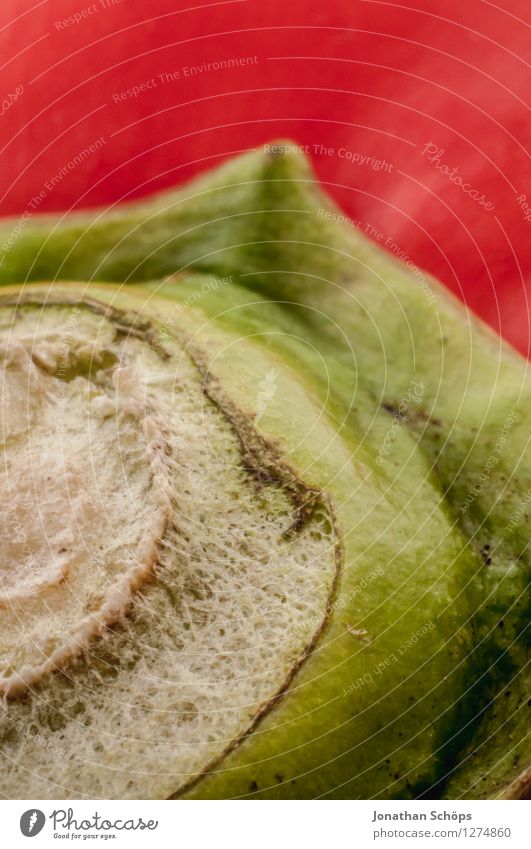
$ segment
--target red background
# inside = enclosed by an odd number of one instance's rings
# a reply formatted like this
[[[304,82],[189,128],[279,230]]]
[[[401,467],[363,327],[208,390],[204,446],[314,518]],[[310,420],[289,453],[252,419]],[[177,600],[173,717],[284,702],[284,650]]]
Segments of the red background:
[[[407,255],[437,276],[524,353],[529,352],[530,225],[516,199],[523,192],[531,203],[528,106],[531,34],[529,0],[404,0],[403,4],[378,0],[283,0],[236,0],[214,3],[119,0],[3,0],[0,15],[0,98],[23,86],[23,93],[0,117],[0,213],[22,213],[35,193],[74,156],[102,135],[106,144],[46,194],[39,209],[56,210],[100,204],[144,194],[181,181],[230,155],[278,137],[291,137],[302,143],[333,148],[333,154],[312,156],[318,175],[349,215],[393,238]],[[495,206],[489,213],[421,154],[428,141],[445,150],[441,159]],[[225,59],[255,57],[250,64],[185,76],[184,68]],[[338,155],[339,148],[385,160],[393,166],[390,172],[351,163]],[[139,95],[115,102],[113,95],[153,78],[157,84]],[[181,77],[163,85],[157,75],[177,71]],[[61,22],[84,9],[87,15],[78,22]]]

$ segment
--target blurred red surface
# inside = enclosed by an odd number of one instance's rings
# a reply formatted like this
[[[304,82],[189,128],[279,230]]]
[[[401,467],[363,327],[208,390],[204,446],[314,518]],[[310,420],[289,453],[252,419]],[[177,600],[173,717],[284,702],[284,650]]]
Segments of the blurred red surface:
[[[40,210],[80,208],[136,197],[184,180],[228,156],[279,137],[290,137],[307,146],[319,177],[347,213],[383,241],[391,237],[402,253],[437,276],[522,352],[529,353],[530,328],[528,299],[531,287],[531,172],[528,153],[531,34],[529,0],[466,0],[406,0],[405,4],[380,0],[272,1],[246,0],[199,4],[156,0],[3,0],[0,12],[0,92],[3,102],[0,126],[0,213],[22,213],[34,196],[41,195]],[[71,159],[100,138],[96,151],[47,190],[48,183]]]

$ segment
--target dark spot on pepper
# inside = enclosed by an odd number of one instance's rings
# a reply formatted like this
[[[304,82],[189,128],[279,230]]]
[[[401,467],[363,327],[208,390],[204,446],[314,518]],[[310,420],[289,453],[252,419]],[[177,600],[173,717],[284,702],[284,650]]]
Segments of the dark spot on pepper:
[[[485,565],[490,565],[492,561],[492,559],[488,553],[490,546],[489,544],[485,544],[481,550],[481,554]]]

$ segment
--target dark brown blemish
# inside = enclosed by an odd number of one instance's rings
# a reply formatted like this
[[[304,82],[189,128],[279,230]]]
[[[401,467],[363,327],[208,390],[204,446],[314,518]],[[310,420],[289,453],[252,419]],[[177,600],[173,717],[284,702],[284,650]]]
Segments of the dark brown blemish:
[[[405,411],[400,411],[400,404],[396,402],[382,402],[380,406],[384,410],[391,415],[401,421],[405,422],[409,422],[413,425],[417,425],[425,423],[437,428],[442,427],[442,422],[439,418],[433,417],[422,407],[414,406],[407,406]]]

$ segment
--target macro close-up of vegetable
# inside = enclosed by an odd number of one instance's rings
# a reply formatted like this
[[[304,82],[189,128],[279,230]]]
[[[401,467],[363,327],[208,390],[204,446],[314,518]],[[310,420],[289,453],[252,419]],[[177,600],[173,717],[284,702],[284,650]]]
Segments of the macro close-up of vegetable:
[[[241,157],[181,189],[111,211],[34,219],[15,240],[0,270],[4,441],[3,562],[20,564],[3,575],[0,687],[9,704],[2,718],[3,792],[40,799],[64,795],[105,797],[456,798],[519,797],[528,788],[527,705],[524,648],[529,557],[526,526],[531,480],[528,451],[530,395],[525,361],[470,315],[429,275],[419,276],[346,224],[291,141],[279,141]]]
[[[156,841],[269,849],[276,842],[316,849],[325,842],[430,847],[437,838],[459,845],[526,846],[525,800],[531,799],[529,616],[531,485],[531,263],[530,70],[529,9],[524,1],[332,0],[327,4],[216,0],[202,4],[129,0],[7,0],[0,10],[0,428],[0,786],[7,846],[21,839],[118,839],[135,846],[156,832]]]

